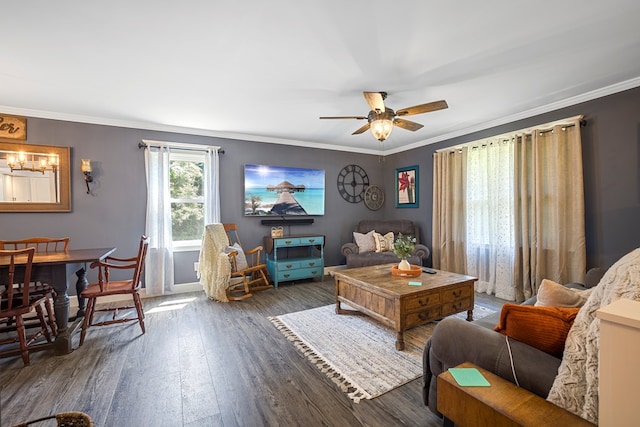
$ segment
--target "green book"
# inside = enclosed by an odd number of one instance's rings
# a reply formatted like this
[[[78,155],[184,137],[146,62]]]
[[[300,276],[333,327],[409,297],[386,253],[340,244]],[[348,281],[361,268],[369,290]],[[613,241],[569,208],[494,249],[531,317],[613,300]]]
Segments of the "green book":
[[[481,373],[478,369],[474,368],[449,368],[449,371],[453,377],[460,386],[473,386],[486,387],[491,385],[487,380]]]

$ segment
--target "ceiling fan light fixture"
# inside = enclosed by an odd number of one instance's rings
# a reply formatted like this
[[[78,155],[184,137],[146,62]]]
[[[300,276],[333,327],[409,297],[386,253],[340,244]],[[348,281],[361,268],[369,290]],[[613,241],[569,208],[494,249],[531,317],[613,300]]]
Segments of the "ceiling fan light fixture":
[[[370,129],[373,136],[378,140],[382,142],[388,138],[390,134],[393,129],[393,121],[388,119],[377,119],[370,123]]]
[[[400,117],[408,116],[446,109],[448,106],[445,100],[435,101],[406,108],[397,111],[397,113],[383,104],[387,96],[387,92],[363,92],[364,97],[371,109],[367,116],[321,116],[320,119],[354,119],[358,120],[367,119],[367,123],[352,133],[352,135],[358,135],[363,133],[369,129],[374,137],[381,142],[387,139],[390,135],[395,125],[405,130],[414,132],[424,127],[420,124]]]
[[[385,111],[379,112],[374,110],[370,111],[368,117],[371,133],[377,140],[382,141],[387,139],[392,131],[394,126],[393,120],[395,116],[395,112],[391,109],[385,107]]]

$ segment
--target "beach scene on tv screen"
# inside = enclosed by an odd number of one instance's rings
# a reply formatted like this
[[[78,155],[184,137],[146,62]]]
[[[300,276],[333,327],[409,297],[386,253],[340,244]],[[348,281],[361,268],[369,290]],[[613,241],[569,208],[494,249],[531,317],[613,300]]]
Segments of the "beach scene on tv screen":
[[[277,216],[290,215],[324,215],[324,193],[325,189],[324,170],[246,164],[245,169],[245,182],[244,209],[245,215],[256,216],[273,215]]]

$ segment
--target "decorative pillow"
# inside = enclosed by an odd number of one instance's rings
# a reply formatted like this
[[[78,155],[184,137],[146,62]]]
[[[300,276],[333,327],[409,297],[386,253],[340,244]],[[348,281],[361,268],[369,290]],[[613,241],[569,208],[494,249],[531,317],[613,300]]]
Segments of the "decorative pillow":
[[[235,257],[236,261],[237,269],[239,271],[248,268],[248,263],[242,247],[236,242],[234,245],[227,245],[224,253],[229,253],[233,251],[238,251]]]
[[[382,252],[393,251],[394,247],[394,236],[393,232],[389,232],[383,236],[381,234],[374,232],[373,236],[375,243],[375,252]]]
[[[374,239],[373,235],[376,231],[372,230],[366,234],[355,232],[353,232],[354,241],[357,245],[359,249],[359,253],[374,252],[376,248]]]
[[[510,304],[508,303],[503,305],[500,315],[500,320],[494,330],[552,355],[560,357],[563,353],[566,337],[580,308],[551,307]]]
[[[548,279],[543,279],[538,289],[537,295],[537,299],[535,306],[571,307],[581,307],[586,301],[592,289],[582,291],[580,290],[568,288],[562,285]]]

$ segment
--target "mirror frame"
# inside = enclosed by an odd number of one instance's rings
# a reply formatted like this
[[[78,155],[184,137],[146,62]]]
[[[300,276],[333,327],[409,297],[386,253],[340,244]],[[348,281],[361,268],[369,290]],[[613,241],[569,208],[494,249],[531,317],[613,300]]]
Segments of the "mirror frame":
[[[37,150],[40,152],[44,151],[51,154],[56,154],[59,158],[59,179],[60,199],[58,203],[28,202],[17,203],[9,202],[0,202],[0,212],[71,212],[70,173],[70,148],[66,147],[32,144],[12,141],[10,142],[0,138],[0,151],[20,151],[31,152]]]

